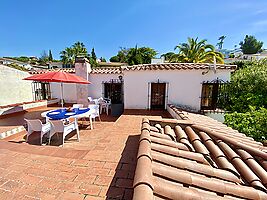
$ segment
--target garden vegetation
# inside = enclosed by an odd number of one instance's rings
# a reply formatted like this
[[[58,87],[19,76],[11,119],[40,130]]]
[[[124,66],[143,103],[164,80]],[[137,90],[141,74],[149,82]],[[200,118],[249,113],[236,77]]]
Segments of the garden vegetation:
[[[265,141],[267,138],[267,72],[267,59],[262,60],[250,62],[239,63],[242,68],[237,70],[231,77],[231,82],[229,85],[227,90],[228,94],[228,104],[225,105],[225,109],[231,112],[225,115],[225,124],[244,133],[258,141]]]

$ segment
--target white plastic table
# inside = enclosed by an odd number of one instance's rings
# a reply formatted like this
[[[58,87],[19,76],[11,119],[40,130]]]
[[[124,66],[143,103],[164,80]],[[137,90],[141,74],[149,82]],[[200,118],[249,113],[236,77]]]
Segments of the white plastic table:
[[[73,119],[75,120],[75,124],[78,124],[78,119],[80,118],[84,118],[89,116],[90,127],[92,131],[92,128],[93,130],[92,119],[90,116],[90,110],[86,112],[81,114],[72,115],[66,118],[63,119]],[[41,115],[44,119],[45,117],[47,122],[50,118],[47,115],[47,113],[52,112],[55,110],[50,110],[48,111],[42,112]],[[56,110],[58,110],[57,108]]]

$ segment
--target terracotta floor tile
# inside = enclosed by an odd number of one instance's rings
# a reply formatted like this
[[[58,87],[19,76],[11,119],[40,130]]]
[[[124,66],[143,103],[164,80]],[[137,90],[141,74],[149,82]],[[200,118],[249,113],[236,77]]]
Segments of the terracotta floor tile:
[[[115,181],[115,179],[114,181],[112,176],[97,176],[96,181],[95,179],[94,184],[103,186],[107,186],[111,184],[112,181],[116,182]]]
[[[91,150],[95,150],[93,151],[98,150],[105,150],[106,148],[106,146],[96,146]]]
[[[21,172],[28,166],[20,164],[16,164],[14,165],[10,165],[12,166],[8,167],[8,170],[12,170],[17,172]]]
[[[97,176],[95,175],[80,174],[75,178],[74,182],[77,182],[77,184],[82,183],[93,184]]]
[[[0,177],[0,187],[5,183],[8,181],[9,181],[9,179],[2,177]]]
[[[52,189],[56,189],[57,187],[60,183],[59,181],[51,179],[45,179],[41,180],[39,184],[38,183],[37,187],[44,188]]]
[[[117,169],[121,169],[121,165],[123,165],[121,163],[113,162],[105,162],[104,166],[102,167],[105,168],[114,170]]]
[[[20,181],[24,183],[24,184],[35,185],[39,183],[41,183],[39,182],[43,179],[40,177],[28,174],[24,174],[20,179]]]
[[[74,160],[71,164],[71,165],[76,166],[88,166],[86,165],[90,162],[87,160],[78,159]]]
[[[57,180],[66,181],[73,181],[78,175],[78,173],[66,172],[59,172],[56,174],[54,174],[54,178],[55,176]]]
[[[76,182],[72,182],[66,181],[64,182],[60,182],[56,187],[56,189],[61,190],[65,192],[79,192],[79,188],[81,183]]]
[[[103,167],[105,163],[104,161],[95,161],[91,163],[90,166],[90,167],[97,168],[103,168]]]
[[[14,200],[13,196],[14,198],[14,193],[13,192],[0,189],[0,199],[3,200],[9,200],[13,198]]]
[[[99,197],[88,195],[86,195],[85,200],[103,200],[104,198],[103,197]]]
[[[23,184],[19,182],[11,180],[8,181],[1,186],[1,189],[8,190],[14,192],[15,192],[22,187],[23,187]]]
[[[92,168],[89,172],[88,170],[88,174],[93,175],[97,175],[97,176],[101,175],[106,176],[109,174],[110,170],[111,169],[97,168]]]
[[[63,200],[61,199],[68,200],[83,200],[85,196],[81,194],[75,193],[65,192],[61,194],[57,199]]]
[[[22,172],[10,171],[4,176],[4,177],[10,180],[19,181],[23,175],[23,173]]]
[[[36,190],[38,194],[37,197],[41,198],[41,199],[45,198],[50,199],[50,198],[57,199],[62,192],[63,191],[58,190],[54,190],[46,188],[37,187]]]
[[[47,193],[43,192],[42,192],[38,194],[38,198],[40,198],[42,200],[55,200],[57,197],[57,195]],[[60,195],[59,193],[58,197]]]
[[[101,190],[101,187],[96,185],[88,184],[82,184],[80,187],[80,191],[82,194],[86,194],[91,195],[98,196]]]
[[[24,143],[23,133],[8,138],[4,141],[0,139],[0,185],[9,189],[21,186],[24,190],[18,189],[21,193],[20,195],[6,192],[0,193],[1,200],[6,196],[15,195],[17,199],[24,197],[29,198],[52,199],[77,199],[81,198],[90,199],[125,199],[131,197],[132,189],[132,181],[134,174],[142,118],[146,115],[156,115],[148,111],[126,111],[118,120],[109,116],[103,115],[102,122],[96,122],[93,130],[82,128],[80,130],[80,135],[81,141],[77,143],[75,136],[66,142],[64,147],[52,146],[41,146]],[[37,110],[32,113],[27,113],[27,118],[37,118],[44,109]],[[14,117],[16,120],[12,122],[24,123],[23,121],[24,115]],[[0,129],[8,120],[4,121],[0,118]],[[19,180],[20,185],[16,185],[16,181],[11,183],[12,179]],[[7,175],[8,179],[3,177]],[[67,192],[62,194],[63,190]],[[48,110],[54,108],[47,108]],[[162,115],[167,114],[163,112]]]
[[[38,197],[39,193],[36,187],[36,185],[24,185],[23,187],[19,188],[16,192],[16,194],[20,195],[25,196],[25,195],[33,197]]]

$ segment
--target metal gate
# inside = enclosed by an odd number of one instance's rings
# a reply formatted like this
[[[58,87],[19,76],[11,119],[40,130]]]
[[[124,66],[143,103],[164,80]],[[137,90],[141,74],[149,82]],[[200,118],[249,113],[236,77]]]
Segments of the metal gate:
[[[112,104],[120,104],[124,102],[124,96],[123,85],[123,81],[119,79],[111,79],[111,80],[106,82],[102,82],[102,95],[103,97],[111,99]]]
[[[164,83],[151,83],[151,109],[165,109],[165,98],[166,84]]]
[[[50,84],[46,82],[33,82],[32,84],[32,88],[33,96],[35,101],[38,100],[46,100],[51,98],[51,95]]]

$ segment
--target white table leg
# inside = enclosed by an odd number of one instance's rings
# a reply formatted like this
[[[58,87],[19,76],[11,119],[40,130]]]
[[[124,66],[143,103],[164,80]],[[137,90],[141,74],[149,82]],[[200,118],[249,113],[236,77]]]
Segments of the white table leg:
[[[91,116],[89,116],[90,126],[91,130],[93,130],[93,124]]]
[[[75,124],[77,135],[77,140],[80,141],[79,129],[78,124],[78,120],[79,119],[75,118]]]

